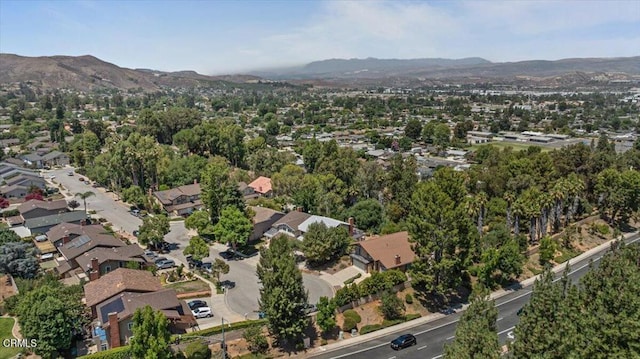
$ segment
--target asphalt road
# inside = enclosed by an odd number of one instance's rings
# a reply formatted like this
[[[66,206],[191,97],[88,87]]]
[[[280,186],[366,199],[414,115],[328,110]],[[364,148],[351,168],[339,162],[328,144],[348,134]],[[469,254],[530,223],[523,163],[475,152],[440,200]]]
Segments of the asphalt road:
[[[419,359],[437,359],[442,357],[444,343],[450,342],[454,339],[455,329],[462,313],[456,313],[431,322],[414,327],[409,330],[398,331],[386,336],[346,347],[324,354],[313,355],[314,358],[327,359],[349,358],[386,359],[414,358]],[[497,324],[499,339],[502,344],[515,339],[513,335],[513,330],[519,319],[516,312],[528,302],[533,286],[528,286],[508,294],[496,300],[496,305],[498,309],[498,320]],[[587,273],[591,259],[596,263],[605,254],[606,249],[589,258],[573,264],[569,276],[573,282],[577,283],[579,279]],[[391,349],[389,345],[391,340],[404,333],[410,333],[415,335],[417,339],[417,345],[398,351]],[[627,243],[640,241],[640,234],[627,239]],[[562,273],[556,274],[556,280],[561,279]]]
[[[74,176],[68,176],[68,172],[73,168],[63,168],[45,171],[45,177],[48,181],[53,181],[55,186],[59,183],[63,185],[65,189],[60,192],[66,195],[73,197],[78,193],[90,191],[95,194],[86,199],[88,210],[95,210],[97,215],[107,219],[112,225],[113,231],[123,231],[130,233],[137,229],[143,223],[140,219],[128,213],[129,207],[122,202],[115,199],[116,196],[112,193],[107,193],[104,188],[95,188],[80,181],[79,178],[86,178],[74,172]],[[80,203],[80,207],[75,210],[84,210],[83,201],[78,197],[74,198]],[[56,176],[53,180],[50,179],[50,175]]]

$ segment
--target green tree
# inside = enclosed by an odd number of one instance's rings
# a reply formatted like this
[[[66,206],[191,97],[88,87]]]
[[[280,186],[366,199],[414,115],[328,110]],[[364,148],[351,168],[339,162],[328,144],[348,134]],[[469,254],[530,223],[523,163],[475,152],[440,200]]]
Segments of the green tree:
[[[349,209],[348,214],[349,216],[354,218],[356,225],[360,229],[377,233],[384,222],[384,209],[377,199],[369,199],[357,202],[354,206]]]
[[[308,301],[308,294],[303,285],[301,272],[296,265],[290,240],[284,236],[278,236],[271,240],[269,248],[262,247],[260,260],[257,269],[257,275],[262,284],[260,291],[260,310],[266,314],[269,330],[278,340],[300,342],[308,323],[308,319],[304,311]]]
[[[133,318],[133,329],[132,327],[133,336],[131,339],[130,350],[132,358],[137,359],[168,359],[173,358],[170,343],[170,332],[168,327],[169,321],[161,311],[154,311],[152,307],[147,305],[145,307],[136,309]]]
[[[499,344],[496,325],[498,312],[495,306],[494,301],[485,296],[477,295],[471,301],[470,305],[465,311],[456,327],[455,338],[453,342],[449,344],[445,344],[445,348],[443,357],[449,359],[465,359],[469,358],[486,359],[498,359],[501,353],[501,349]]]
[[[382,295],[381,300],[380,310],[384,317],[388,320],[393,320],[401,318],[404,314],[404,304],[401,299],[397,297],[396,293],[387,291]]]
[[[308,262],[312,265],[320,265],[331,261],[345,253],[350,243],[350,238],[347,230],[343,227],[328,228],[323,222],[316,222],[309,225],[302,242],[303,251]]]
[[[0,231],[0,245],[3,245],[7,243],[14,242],[20,242],[21,238],[13,231],[5,228],[1,228]]]
[[[228,274],[230,270],[230,266],[224,261],[218,258],[217,257],[212,265],[212,270],[219,283],[220,279],[220,275],[223,274]]]
[[[190,238],[189,243],[183,251],[184,256],[191,255],[194,260],[201,260],[204,258],[209,256],[209,247],[206,241],[202,237],[198,236],[194,236]]]
[[[0,246],[0,272],[10,274],[15,277],[24,278],[34,278],[37,274],[39,270],[37,255],[37,250],[32,243],[25,242],[19,241],[21,242],[8,242]]]
[[[265,128],[266,133],[271,136],[276,136],[279,134],[280,130],[280,125],[277,120],[278,119],[273,118],[266,123]]]
[[[203,172],[201,185],[202,195],[202,200],[205,207],[209,212],[213,223],[217,223],[221,215],[222,210],[225,206],[231,204],[228,202],[234,202],[232,197],[233,191],[237,191],[237,184],[231,183],[229,175],[229,167],[226,159],[219,157],[213,157]]]
[[[146,201],[146,196],[142,188],[136,185],[132,185],[122,191],[122,200],[135,206],[138,208],[143,208]]]
[[[313,173],[319,160],[322,155],[322,144],[315,138],[305,142],[302,151],[303,160],[306,168],[309,173]]]
[[[324,296],[319,298],[317,306],[318,311],[316,315],[316,321],[318,325],[322,331],[324,336],[328,333],[335,329],[336,325],[336,316],[335,314],[337,307],[334,301]]]
[[[37,340],[36,353],[44,358],[57,358],[61,352],[70,349],[74,343],[73,337],[75,332],[81,332],[83,328],[88,322],[87,308],[82,302],[83,293],[81,286],[74,286],[66,287],[55,281],[51,281],[40,285],[20,295],[16,309],[23,337]]]
[[[76,192],[75,196],[78,197],[83,200],[85,214],[87,212],[87,208],[86,203],[87,198],[92,197],[90,196],[95,196],[95,193],[91,191],[85,191],[87,192],[77,193]]]
[[[213,235],[213,229],[214,227],[211,222],[209,214],[205,209],[200,211],[196,211],[190,214],[185,220],[185,227],[188,229],[193,229],[197,230],[198,234],[201,236],[207,237]]]
[[[539,248],[539,261],[541,265],[547,265],[550,261],[554,259],[555,255],[556,247],[556,243],[550,236],[545,236],[541,241]]]
[[[149,245],[156,248],[164,241],[164,237],[170,230],[170,224],[167,216],[163,214],[145,217],[139,231],[138,240],[141,245]]]
[[[235,250],[237,246],[246,244],[253,229],[253,225],[246,215],[237,208],[233,206],[229,206],[223,209],[218,223],[214,226],[213,231],[218,242],[231,244]]]
[[[433,293],[441,295],[454,288],[461,283],[460,272],[464,265],[466,256],[470,248],[470,231],[473,226],[463,204],[464,192],[460,193],[461,189],[450,185],[453,183],[443,184],[433,181],[419,183],[413,196],[407,223],[410,235],[410,239],[414,244],[414,251],[418,258],[413,264],[411,269],[412,277],[416,284]]]
[[[413,119],[408,120],[404,130],[406,136],[414,140],[416,140],[421,137],[422,129],[422,123],[417,119],[413,118]]]

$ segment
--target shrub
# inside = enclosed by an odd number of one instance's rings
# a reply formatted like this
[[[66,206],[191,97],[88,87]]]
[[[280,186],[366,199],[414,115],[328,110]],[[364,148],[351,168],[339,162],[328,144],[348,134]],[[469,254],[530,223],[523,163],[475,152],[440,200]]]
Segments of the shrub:
[[[262,328],[259,326],[253,326],[246,329],[243,334],[243,337],[247,342],[249,346],[249,350],[253,353],[262,353],[266,352],[269,347],[267,339],[262,332]]]
[[[356,323],[360,323],[361,321],[361,317],[355,310],[351,309],[347,310],[343,313],[343,314],[345,318],[349,317],[350,318]]]
[[[345,285],[351,284],[352,283],[357,279],[361,277],[362,275],[363,274],[359,273],[355,276],[350,278],[345,281],[344,282]]]
[[[129,346],[123,346],[99,352],[85,356],[79,358],[86,359],[127,359],[131,358],[129,348]]]
[[[408,304],[412,304],[413,302],[413,296],[409,293],[408,292],[405,296],[405,302]]]
[[[184,354],[187,359],[210,359],[212,355],[211,351],[207,344],[200,340],[196,340],[196,341],[189,343],[184,350]]]
[[[343,326],[342,327],[343,331],[348,332],[356,328],[357,324],[355,320],[353,318],[349,317],[345,317],[343,322]]]
[[[372,325],[367,325],[363,326],[360,330],[360,334],[366,334],[371,332],[376,331],[383,328],[381,324],[376,324]]]
[[[421,317],[421,314],[417,313],[413,313],[415,314],[409,314],[405,316],[405,321],[410,321]]]
[[[384,317],[389,320],[393,320],[398,319],[402,317],[404,313],[404,305],[401,300],[397,297],[395,293],[387,292],[382,295],[380,309]]]
[[[251,320],[234,323],[225,326],[225,330],[230,331],[241,329],[253,326],[261,326],[267,323],[267,319],[260,319],[258,320]],[[198,331],[190,332],[182,335],[182,339],[187,339],[191,337],[208,336],[218,334],[222,332],[222,326],[218,326],[209,328]]]

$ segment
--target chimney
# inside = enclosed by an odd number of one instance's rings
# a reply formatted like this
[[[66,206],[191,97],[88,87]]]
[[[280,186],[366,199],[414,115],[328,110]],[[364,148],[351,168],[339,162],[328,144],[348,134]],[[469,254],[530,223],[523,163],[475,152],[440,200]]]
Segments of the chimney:
[[[193,184],[198,184],[198,180],[196,179],[194,179]]]
[[[349,217],[348,220],[348,228],[349,236],[353,236],[354,234],[354,230],[355,228],[354,223],[355,225],[354,219],[353,217]]]
[[[96,258],[92,258],[91,260],[91,264],[89,276],[90,281],[94,281],[100,278],[99,266],[98,259]]]
[[[67,235],[66,233],[62,239],[62,241],[63,245],[68,243],[70,240],[68,233]]]
[[[401,261],[401,259],[400,255],[395,255],[395,263],[396,265],[400,265]]]
[[[303,208],[302,207],[298,207],[295,209],[299,212],[303,212]]]
[[[112,312],[108,314],[110,343],[110,348],[116,348],[121,346],[120,339],[120,333],[118,320],[117,315],[119,314],[116,312]]]

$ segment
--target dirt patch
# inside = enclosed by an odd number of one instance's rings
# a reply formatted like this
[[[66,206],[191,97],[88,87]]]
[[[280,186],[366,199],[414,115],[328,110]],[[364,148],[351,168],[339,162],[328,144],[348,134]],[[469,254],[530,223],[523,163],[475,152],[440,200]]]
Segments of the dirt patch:
[[[311,273],[317,273],[321,271],[330,274],[334,274],[339,271],[348,267],[351,266],[351,260],[349,256],[343,256],[338,259],[328,263],[322,266],[314,267],[308,267],[303,268],[303,271]]]
[[[17,294],[13,286],[11,281],[12,281],[9,276],[3,275],[5,276],[0,276],[0,301],[1,301],[5,298],[7,298]]]

